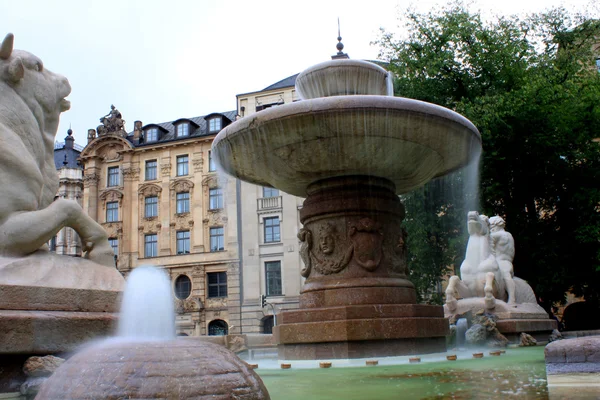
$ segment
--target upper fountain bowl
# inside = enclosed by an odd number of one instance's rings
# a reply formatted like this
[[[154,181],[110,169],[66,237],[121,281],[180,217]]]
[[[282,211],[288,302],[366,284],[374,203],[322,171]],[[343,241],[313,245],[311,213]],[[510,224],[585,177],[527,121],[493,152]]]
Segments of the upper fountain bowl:
[[[391,80],[387,71],[373,63],[346,59],[321,63],[306,70],[297,77],[296,88],[304,100],[264,110],[240,119],[222,130],[213,141],[212,153],[224,171],[245,181],[264,186],[271,186],[293,195],[305,197],[309,185],[322,180],[344,176],[373,176],[393,182],[397,194],[405,193],[418,187],[435,177],[444,175],[467,164],[478,155],[481,149],[481,137],[475,126],[467,119],[449,109],[420,101],[386,95],[391,88]]]
[[[390,73],[383,68],[373,63],[360,60],[339,59],[320,63],[308,68],[299,74],[296,80],[296,89],[300,98],[305,99],[345,95],[393,95],[393,87]]]

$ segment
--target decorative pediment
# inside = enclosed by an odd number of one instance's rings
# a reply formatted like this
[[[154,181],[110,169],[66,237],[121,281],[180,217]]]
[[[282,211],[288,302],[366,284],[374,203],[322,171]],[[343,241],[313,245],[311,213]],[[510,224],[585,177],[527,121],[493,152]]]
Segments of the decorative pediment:
[[[225,186],[227,182],[227,178],[225,177],[214,175],[210,175],[205,177],[202,181],[202,185],[205,190],[214,188],[223,187]]]
[[[159,196],[162,190],[161,186],[158,185],[153,183],[145,183],[140,186],[138,190],[139,197],[141,198],[155,196]]]
[[[104,206],[107,202],[112,202],[117,201],[121,203],[123,197],[123,193],[120,191],[116,189],[109,189],[102,192],[99,197],[102,201]]]
[[[187,192],[191,192],[194,186],[193,182],[187,179],[177,179],[170,184],[170,190],[176,192],[176,193]]]
[[[105,145],[101,147],[100,146],[96,152],[96,155],[105,162],[121,161],[122,155],[123,145],[118,142],[110,142]]]
[[[80,154],[80,158],[83,160],[94,157],[98,157],[106,162],[111,161],[116,161],[121,159],[123,153],[133,151],[133,145],[124,138],[113,135],[105,135],[100,137],[95,138],[90,142],[88,144]]]

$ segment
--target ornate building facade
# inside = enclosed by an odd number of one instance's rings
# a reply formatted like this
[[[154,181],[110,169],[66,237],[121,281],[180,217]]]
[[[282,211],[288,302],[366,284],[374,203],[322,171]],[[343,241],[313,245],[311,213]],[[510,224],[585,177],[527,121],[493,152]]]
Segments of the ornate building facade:
[[[237,192],[235,179],[218,176],[210,151],[212,142],[217,133],[235,119],[235,111],[216,113],[194,118],[183,118],[171,122],[143,124],[135,120],[133,133],[125,132],[121,114],[114,107],[96,130],[88,130],[88,143],[81,153],[80,161],[84,168],[83,209],[106,229],[116,257],[117,268],[125,275],[135,267],[148,264],[162,266],[170,275],[176,300],[177,333],[181,335],[216,335],[240,332],[240,264],[238,254]]]
[[[297,234],[301,227],[298,211],[301,207],[303,199],[281,192],[273,188],[259,186],[240,181],[239,187],[241,199],[239,220],[241,227],[241,236],[242,286],[241,290],[242,310],[242,332],[247,333],[270,333],[274,322],[273,311],[277,312],[298,307],[299,293],[303,283],[303,279],[300,274],[301,264]],[[278,82],[260,91],[237,95],[238,114],[243,117],[265,109],[296,101],[298,97],[295,90],[296,74]],[[263,307],[261,303],[261,295],[266,296],[267,306]]]

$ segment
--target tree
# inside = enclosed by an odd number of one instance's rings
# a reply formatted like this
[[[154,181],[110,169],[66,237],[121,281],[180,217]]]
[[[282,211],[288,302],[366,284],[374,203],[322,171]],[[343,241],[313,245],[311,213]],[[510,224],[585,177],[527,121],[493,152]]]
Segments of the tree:
[[[600,21],[559,8],[526,17],[498,17],[486,22],[478,12],[470,12],[462,3],[455,3],[442,10],[423,14],[410,12],[404,16],[408,35],[400,40],[384,30],[378,41],[382,57],[390,61],[390,68],[396,75],[395,90],[398,95],[430,102],[450,108],[469,118],[480,130],[483,142],[480,191],[482,213],[503,216],[516,241],[515,274],[529,281],[539,297],[548,302],[564,300],[564,292],[570,290],[591,300],[598,300],[600,292],[600,151],[593,139],[600,137],[600,75],[593,64],[592,46],[600,41]],[[453,244],[465,241],[466,211],[463,200],[441,197],[422,200],[423,193],[436,192],[434,181],[421,192],[407,196],[407,231],[417,239],[408,241],[414,276],[433,276],[432,267],[440,276],[452,258],[459,266],[465,254],[453,249]],[[452,230],[443,218],[427,215],[454,203],[454,218],[460,227]],[[433,246],[422,238],[441,230],[443,243]],[[427,245],[432,247],[431,253],[424,255]]]

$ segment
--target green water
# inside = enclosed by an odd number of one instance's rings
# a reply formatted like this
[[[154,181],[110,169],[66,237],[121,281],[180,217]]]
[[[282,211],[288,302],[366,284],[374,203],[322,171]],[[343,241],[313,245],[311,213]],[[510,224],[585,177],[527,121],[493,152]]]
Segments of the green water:
[[[273,400],[284,400],[341,399],[345,400],[372,399],[504,399],[508,398],[531,399],[548,399],[543,346],[526,348],[510,349],[501,357],[491,357],[486,351],[484,359],[468,359],[462,360],[385,366],[336,368],[334,359],[332,369],[295,369],[285,370],[256,370],[264,381]]]

